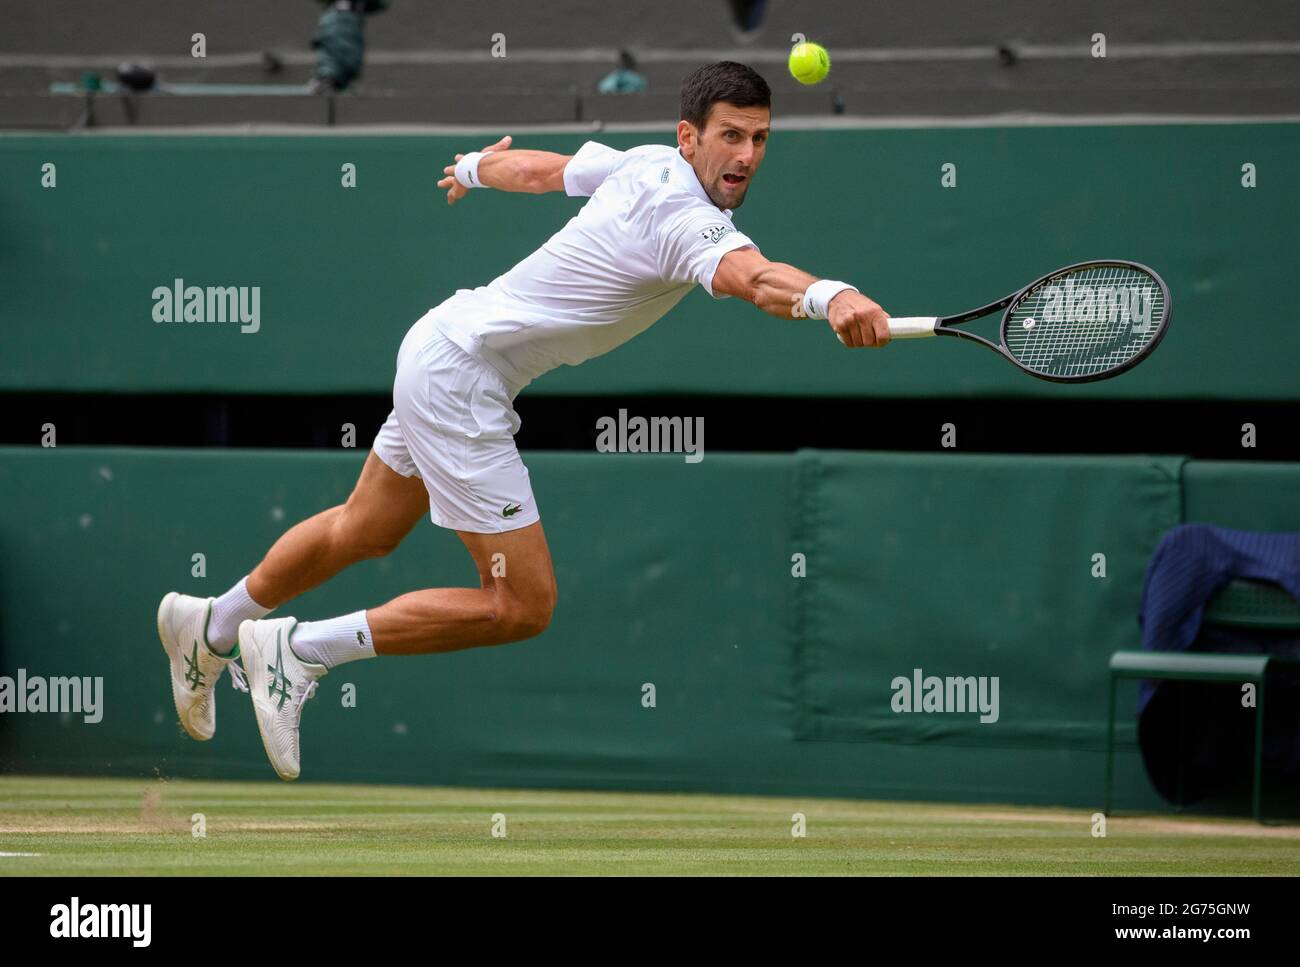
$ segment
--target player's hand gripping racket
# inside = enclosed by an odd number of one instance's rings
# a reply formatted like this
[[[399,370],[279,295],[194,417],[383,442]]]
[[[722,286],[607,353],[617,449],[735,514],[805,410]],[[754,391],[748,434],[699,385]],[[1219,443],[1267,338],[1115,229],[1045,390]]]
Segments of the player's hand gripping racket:
[[[1140,264],[1121,260],[1098,260],[1064,267],[989,305],[957,315],[942,317],[890,318],[889,325],[892,339],[950,335],[972,340],[1001,354],[1032,376],[1057,382],[1087,382],[1113,377],[1137,364],[1154,350],[1164,336],[1171,318],[1170,296],[1164,281],[1152,270]],[[1003,310],[999,344],[952,327]]]

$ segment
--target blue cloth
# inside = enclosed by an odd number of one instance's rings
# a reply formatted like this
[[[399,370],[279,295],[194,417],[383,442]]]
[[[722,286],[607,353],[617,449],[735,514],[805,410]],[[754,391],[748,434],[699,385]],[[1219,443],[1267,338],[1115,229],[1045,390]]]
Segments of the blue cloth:
[[[1138,614],[1143,650],[1188,650],[1198,636],[1206,603],[1234,578],[1275,582],[1300,601],[1300,533],[1261,533],[1193,523],[1178,526],[1164,536],[1148,565]],[[1154,693],[1154,684],[1145,680],[1140,684],[1138,710],[1140,715]]]
[[[638,93],[648,90],[648,82],[646,78],[635,71],[620,69],[612,72],[600,81],[598,85],[598,92],[603,94],[616,93]]]

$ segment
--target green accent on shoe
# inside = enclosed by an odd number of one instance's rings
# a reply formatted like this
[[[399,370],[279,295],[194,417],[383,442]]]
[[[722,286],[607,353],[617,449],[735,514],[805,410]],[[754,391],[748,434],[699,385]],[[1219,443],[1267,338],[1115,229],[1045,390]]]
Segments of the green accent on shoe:
[[[196,639],[189,655],[183,655],[187,666],[184,679],[191,689],[195,690],[204,683],[204,676],[198,666],[197,658],[199,645]]]
[[[284,634],[282,629],[277,644],[276,665],[267,665],[267,670],[272,673],[272,679],[268,691],[268,697],[274,699],[278,694],[277,710],[282,710],[285,702],[289,696],[289,690],[292,684],[284,673],[282,650],[284,639]]]
[[[286,640],[290,651],[303,665],[318,665],[319,663],[305,658],[293,648],[292,641],[292,636],[299,628],[299,622],[295,620],[293,625],[290,629]]]
[[[203,639],[204,645],[208,652],[217,657],[225,659],[237,657],[239,648],[237,639],[234,647],[232,651],[224,653],[220,652],[213,648],[209,639],[208,634],[214,600],[209,599],[204,625],[203,634]]]
[[[203,643],[212,651],[208,633],[214,600],[210,598],[208,600],[203,629]],[[218,654],[214,650],[213,654]]]

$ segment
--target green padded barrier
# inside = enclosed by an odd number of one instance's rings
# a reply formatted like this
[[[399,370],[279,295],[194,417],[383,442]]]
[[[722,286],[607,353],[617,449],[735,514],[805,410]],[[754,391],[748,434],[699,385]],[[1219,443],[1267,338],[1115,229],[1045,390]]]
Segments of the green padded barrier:
[[[1184,521],[1199,522],[1237,529],[1264,531],[1300,531],[1300,464],[1235,461],[1215,461],[1193,460],[1184,469]]]
[[[1194,460],[1187,463],[1183,472],[1185,520],[1238,529],[1275,532],[1300,530],[1300,465],[1289,463],[1262,463]],[[1272,583],[1237,580],[1229,583],[1207,606],[1204,623],[1243,627],[1284,628],[1300,627],[1300,604],[1284,589]]]
[[[547,634],[527,644],[448,655],[352,664],[329,675],[306,712],[305,771],[313,778],[472,783],[666,783],[676,776],[705,775],[736,741],[751,747],[763,741],[762,724],[780,734],[786,666],[781,576],[786,573],[784,527],[794,464],[786,457],[709,457],[695,467],[674,456],[540,454],[528,460],[556,562],[561,604]],[[247,700],[222,683],[217,740],[200,746],[178,733],[153,624],[157,600],[166,589],[215,594],[240,577],[288,524],[345,499],[360,467],[361,454],[35,450],[0,450],[0,490],[7,495],[0,528],[3,667],[105,677],[110,700],[102,725],[57,728],[43,716],[11,716],[20,768],[50,768],[57,764],[266,777],[267,770]],[[392,557],[363,563],[296,603],[289,612],[307,620],[374,605],[420,586],[477,585],[470,558],[455,536],[425,521]],[[194,553],[207,554],[207,580],[189,577]],[[341,708],[340,686],[357,684],[358,708]],[[658,686],[658,708],[641,708],[644,682]]]
[[[528,392],[565,394],[655,392],[903,397],[970,396],[1294,399],[1300,330],[1276,304],[1277,281],[1293,274],[1294,226],[1300,222],[1300,184],[1290,175],[1300,148],[1300,125],[1287,123],[782,131],[780,105],[766,164],[735,220],[771,258],[856,283],[896,315],[953,314],[998,298],[1051,268],[1088,258],[1121,257],[1147,262],[1163,274],[1173,291],[1174,321],[1169,336],[1152,359],[1117,380],[1067,388],[1029,379],[989,352],[951,340],[901,342],[881,353],[846,352],[819,322],[777,320],[741,303],[694,292],[667,318],[618,352],[541,378]],[[433,183],[454,152],[479,147],[494,136],[76,136],[0,136],[0,388],[242,393],[388,392],[400,338],[413,321],[458,288],[484,284],[533,250],[580,208],[578,199],[479,192],[450,209]],[[261,328],[245,335],[230,323],[154,323],[152,292],[178,278],[193,286],[260,286]],[[573,152],[590,134],[521,134],[517,146]],[[673,140],[666,132],[597,134],[615,148]],[[1256,165],[1258,188],[1242,188],[1242,164]],[[1249,329],[1224,354],[1224,326]],[[42,165],[55,165],[57,188],[41,187]],[[345,164],[356,165],[356,188],[339,187]],[[939,184],[944,164],[956,165],[956,188]]]
[[[1103,723],[1105,655],[1137,643],[1134,611],[1142,566],[1158,535],[1176,520],[1177,460],[1042,459],[889,454],[709,455],[697,466],[670,455],[527,453],[557,569],[560,600],[552,628],[531,642],[446,655],[356,662],[330,673],[304,712],[304,780],[528,787],[651,789],[1095,805],[1103,758],[1093,742]],[[216,739],[199,745],[179,732],[154,627],[156,601],[166,589],[212,595],[239,577],[287,525],[346,498],[361,464],[361,453],[0,448],[0,674],[104,676],[106,695],[103,722],[34,714],[0,715],[0,769],[13,772],[272,778],[246,697],[221,683]],[[288,612],[309,620],[373,605],[414,587],[474,582],[469,558],[454,536],[423,522],[394,555],[359,565],[293,604]],[[921,729],[878,709],[884,680],[900,666],[942,673],[999,674],[1004,682],[1000,725]],[[1128,728],[1122,735],[1119,781],[1133,807],[1161,805],[1144,780]],[[942,597],[925,574],[972,583],[955,599]],[[1094,549],[1108,553],[1108,579],[1087,577]],[[357,686],[357,708],[342,707],[343,684]],[[190,576],[196,553],[206,554],[207,578]],[[656,708],[641,706],[645,683],[656,686]],[[806,555],[807,577],[793,577],[795,554]]]
[[[1007,748],[1102,748],[1106,661],[1113,651],[1139,644],[1136,616],[1145,567],[1164,532],[1178,523],[1180,457],[1031,457],[877,454],[807,451],[801,454],[801,540],[809,555],[809,579],[800,585],[798,654],[801,691],[800,737],[841,741],[933,742]],[[998,680],[999,715],[958,714],[946,697],[949,678],[985,679],[990,705],[994,678]],[[945,681],[943,711],[915,710],[932,676]],[[911,708],[893,704],[904,695],[914,700]],[[1093,576],[1103,554],[1105,576]],[[963,683],[967,709],[971,687]]]

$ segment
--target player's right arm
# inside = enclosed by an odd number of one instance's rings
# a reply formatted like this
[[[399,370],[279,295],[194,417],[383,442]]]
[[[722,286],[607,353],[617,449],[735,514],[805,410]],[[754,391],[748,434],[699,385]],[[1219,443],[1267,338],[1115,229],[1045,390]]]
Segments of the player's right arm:
[[[806,296],[810,287],[819,281],[816,277],[791,265],[770,261],[754,248],[739,248],[725,254],[718,263],[712,279],[712,288],[715,292],[744,299],[769,314],[785,318],[802,318],[808,316]],[[825,308],[825,317],[841,342],[851,348],[882,346],[888,343],[890,336],[887,313],[874,301],[851,288],[846,288],[834,295]]]
[[[507,135],[495,144],[483,148],[475,173],[480,186],[511,192],[542,193],[564,189],[563,172],[571,157],[553,152],[534,150],[510,150],[511,136]],[[455,163],[444,167],[444,176],[436,185],[447,190],[448,203],[453,204],[470,191],[456,176],[457,164],[467,155],[459,153],[454,158]]]
[[[483,149],[471,172],[468,163],[460,164],[466,155],[456,154],[455,163],[444,168],[444,177],[437,185],[448,190],[448,203],[453,204],[471,190],[461,180],[467,177],[478,186],[513,192],[542,193],[564,190],[569,196],[591,196],[623,154],[596,142],[587,142],[574,156],[536,150],[510,150],[510,135]]]

